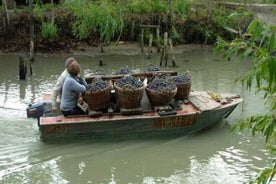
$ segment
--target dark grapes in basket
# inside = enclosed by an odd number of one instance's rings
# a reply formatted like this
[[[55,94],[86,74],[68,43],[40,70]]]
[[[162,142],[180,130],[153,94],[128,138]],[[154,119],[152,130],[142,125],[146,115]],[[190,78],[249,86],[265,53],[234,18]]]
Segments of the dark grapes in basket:
[[[156,79],[155,79],[151,82],[148,84],[147,88],[150,89],[155,90],[153,91],[161,92],[165,90],[167,90],[171,91],[176,89],[176,85],[169,82],[164,79],[160,79],[158,78]]]
[[[87,91],[93,92],[93,93],[101,91],[107,88],[108,86],[107,82],[106,82],[99,78],[97,78],[93,80],[92,83],[88,84],[87,87]]]
[[[187,73],[183,74],[185,75],[176,76],[172,78],[172,82],[177,85],[178,84],[183,84],[187,83],[191,81],[191,76]]]
[[[130,70],[127,68],[121,68],[120,70],[116,72],[117,76],[119,74],[130,74]]]
[[[156,71],[160,71],[160,69],[156,66],[152,64],[149,64],[146,68],[146,70],[144,71],[151,72]]]
[[[106,74],[102,71],[96,71],[95,70],[94,75],[104,75]]]
[[[135,89],[140,88],[143,86],[143,83],[136,78],[131,76],[126,76],[122,78],[117,81],[117,86],[121,88],[131,88]]]

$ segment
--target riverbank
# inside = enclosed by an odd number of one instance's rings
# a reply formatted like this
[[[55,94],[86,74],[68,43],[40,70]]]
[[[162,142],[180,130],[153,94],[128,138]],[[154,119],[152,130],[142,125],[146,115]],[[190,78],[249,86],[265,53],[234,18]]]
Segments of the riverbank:
[[[58,52],[47,52],[49,53],[41,52],[37,52],[36,51],[35,56],[51,56],[58,55],[67,56],[65,55],[72,56],[91,56],[112,55],[125,55],[129,56],[134,55],[138,55],[143,54],[148,55],[148,46],[144,46],[144,51],[142,54],[142,50],[140,44],[136,42],[119,42],[118,44],[112,43],[103,47],[103,52],[101,52],[101,48],[99,47],[95,47],[89,46],[85,47],[82,49],[72,49],[68,52],[56,51]],[[179,45],[173,46],[173,50],[174,54],[181,54],[185,52],[192,52],[192,50],[196,48],[200,48],[213,47],[213,45],[190,44],[189,44],[181,44],[183,45]],[[28,57],[28,53],[24,52],[4,52],[0,50],[0,55],[24,55],[22,56]],[[161,55],[161,51],[159,52],[157,48],[158,47],[152,47],[150,54],[155,54],[160,53]]]
[[[89,54],[89,56],[108,55],[132,55],[145,54],[145,55],[158,53],[160,52],[157,47],[151,47],[151,50],[149,54],[149,48],[148,46],[144,46],[143,51],[139,43],[135,42],[121,42],[117,44],[111,44],[103,47],[103,52],[101,52],[101,48],[99,47],[87,47],[82,50],[79,50],[73,49],[69,52],[74,55],[85,55]],[[184,52],[191,52],[193,48],[206,47],[213,47],[213,45],[190,44],[180,44],[182,45],[177,45],[173,46],[173,53],[176,54],[181,54]],[[172,52],[168,46],[168,49],[170,53]]]

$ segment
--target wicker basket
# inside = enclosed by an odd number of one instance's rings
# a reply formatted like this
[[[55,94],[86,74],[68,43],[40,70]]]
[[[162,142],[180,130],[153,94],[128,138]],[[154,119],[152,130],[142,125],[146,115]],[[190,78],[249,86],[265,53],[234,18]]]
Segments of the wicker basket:
[[[117,86],[115,82],[114,85],[114,86],[117,102],[120,108],[130,109],[134,109],[139,107],[143,96],[144,89],[145,87],[143,86],[139,88],[135,89],[131,86],[126,86],[122,88]]]
[[[112,89],[111,85],[108,85],[106,88],[100,91],[94,92],[87,91],[83,94],[83,98],[86,103],[88,104],[90,109],[95,111],[103,109],[109,106],[111,97],[111,89]]]
[[[186,99],[189,95],[191,90],[191,81],[189,81],[189,82],[181,84],[176,84],[177,88],[177,92],[175,96],[174,97],[175,100],[182,100]]]
[[[145,89],[150,102],[152,106],[165,106],[169,104],[172,100],[177,92],[177,88],[174,89],[176,90],[167,90],[161,91],[163,92],[153,90],[149,88],[147,88]]]

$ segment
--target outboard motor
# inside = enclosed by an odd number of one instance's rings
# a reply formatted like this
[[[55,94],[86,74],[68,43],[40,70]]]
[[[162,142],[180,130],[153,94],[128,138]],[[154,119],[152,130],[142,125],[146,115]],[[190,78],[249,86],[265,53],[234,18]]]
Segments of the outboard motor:
[[[39,118],[45,114],[45,106],[44,108],[45,103],[37,103],[33,104],[29,104],[29,105],[26,110],[27,112],[27,117],[30,118],[37,118],[39,121]]]

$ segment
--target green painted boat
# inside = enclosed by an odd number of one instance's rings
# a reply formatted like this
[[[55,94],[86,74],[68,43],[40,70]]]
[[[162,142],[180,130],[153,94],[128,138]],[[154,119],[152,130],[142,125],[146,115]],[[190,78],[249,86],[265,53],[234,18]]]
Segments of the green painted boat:
[[[242,98],[238,95],[234,94],[218,94],[219,99],[214,99],[210,93],[206,92],[191,91],[188,98],[184,100],[173,100],[169,105],[165,106],[152,107],[146,95],[143,95],[140,108],[132,109],[120,109],[116,111],[108,109],[99,113],[92,112],[84,116],[79,116],[65,117],[60,114],[53,114],[51,111],[50,94],[44,94],[42,98],[41,102],[27,107],[27,114],[28,118],[36,118],[38,123],[41,139],[44,141],[78,138],[84,138],[94,140],[110,140],[136,138],[149,138],[173,136],[173,137],[191,134],[207,128],[216,124],[229,116],[236,107],[242,102]]]

